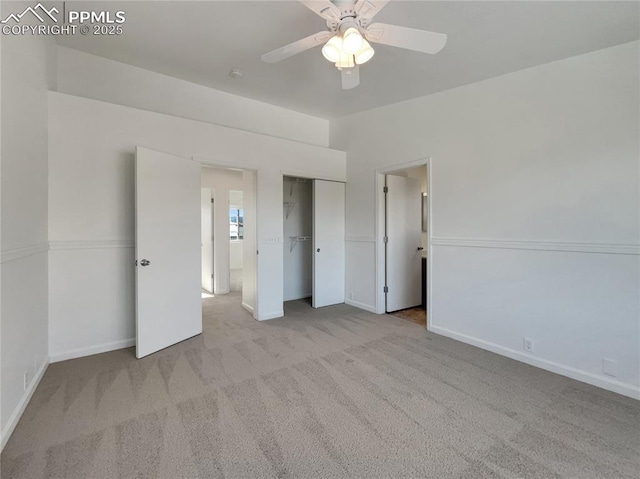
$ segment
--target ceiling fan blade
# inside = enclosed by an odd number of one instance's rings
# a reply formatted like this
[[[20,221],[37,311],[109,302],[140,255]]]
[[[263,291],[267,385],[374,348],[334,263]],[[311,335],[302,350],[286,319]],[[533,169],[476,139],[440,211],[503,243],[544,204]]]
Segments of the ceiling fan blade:
[[[388,0],[359,0],[356,4],[355,9],[357,13],[359,18],[370,20],[390,1]]]
[[[365,36],[369,41],[420,52],[432,54],[438,53],[445,45],[447,41],[447,35],[439,33],[380,23],[375,23],[368,26]]]
[[[360,82],[359,75],[359,67],[356,65],[355,67],[342,69],[341,73],[342,81],[342,89],[346,90],[354,88],[358,86]]]
[[[329,0],[300,0],[298,1],[318,15],[327,20],[339,20],[341,15],[340,10]]]
[[[327,41],[333,34],[328,31],[322,31],[277,49],[265,54],[261,56],[263,62],[270,63],[277,63],[296,54],[300,53],[314,47]]]

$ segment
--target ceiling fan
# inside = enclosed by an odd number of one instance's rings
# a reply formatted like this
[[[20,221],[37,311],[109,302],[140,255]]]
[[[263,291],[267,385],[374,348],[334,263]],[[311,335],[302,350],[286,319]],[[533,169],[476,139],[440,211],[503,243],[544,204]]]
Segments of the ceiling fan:
[[[447,35],[438,33],[382,23],[370,23],[374,17],[390,0],[298,0],[305,6],[326,20],[328,31],[319,32],[263,55],[262,60],[268,63],[276,63],[323,43],[322,54],[329,61],[335,64],[336,68],[342,72],[342,89],[350,89],[359,85],[359,65],[364,64],[372,58],[375,52],[369,42],[387,45],[430,54],[438,53],[446,44]]]

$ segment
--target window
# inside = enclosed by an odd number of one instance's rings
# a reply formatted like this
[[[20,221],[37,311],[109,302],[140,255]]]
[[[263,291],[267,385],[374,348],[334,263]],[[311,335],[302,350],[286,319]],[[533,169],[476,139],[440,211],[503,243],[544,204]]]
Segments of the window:
[[[243,210],[236,208],[231,208],[229,216],[230,220],[230,240],[242,240],[244,231],[243,224]]]

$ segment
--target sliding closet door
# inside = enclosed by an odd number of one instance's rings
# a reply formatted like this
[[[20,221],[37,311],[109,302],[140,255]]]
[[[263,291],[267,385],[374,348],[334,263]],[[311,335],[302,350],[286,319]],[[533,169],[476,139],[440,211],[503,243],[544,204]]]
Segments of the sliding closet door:
[[[313,287],[312,306],[316,308],[344,302],[345,296],[345,183],[318,180],[314,180],[313,189]]]

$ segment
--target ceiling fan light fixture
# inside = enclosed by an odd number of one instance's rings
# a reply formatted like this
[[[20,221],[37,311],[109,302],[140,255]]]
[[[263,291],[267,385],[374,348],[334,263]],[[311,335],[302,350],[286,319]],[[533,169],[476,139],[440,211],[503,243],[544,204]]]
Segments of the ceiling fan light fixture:
[[[339,61],[342,54],[342,40],[339,35],[335,35],[327,41],[327,43],[323,46],[322,51],[323,56],[330,62],[335,63]]]
[[[343,52],[342,53],[339,60],[335,63],[336,69],[337,67],[340,71],[344,68],[353,68],[355,65],[354,60],[354,56]]]
[[[352,55],[356,54],[362,47],[364,40],[357,28],[353,27],[348,27],[344,33],[343,37],[342,48],[345,53]]]
[[[359,65],[363,64],[370,60],[374,55],[375,51],[367,41],[363,39],[362,47],[355,55],[355,63]]]
[[[322,55],[341,71],[342,88],[348,90],[359,85],[359,66],[368,62],[376,53],[364,37],[375,43],[417,52],[429,54],[436,54],[446,45],[448,35],[440,33],[383,23],[372,23],[373,18],[390,0],[297,0],[326,21],[326,29],[264,54],[261,58],[265,63],[276,63],[313,48],[322,46]]]

